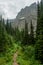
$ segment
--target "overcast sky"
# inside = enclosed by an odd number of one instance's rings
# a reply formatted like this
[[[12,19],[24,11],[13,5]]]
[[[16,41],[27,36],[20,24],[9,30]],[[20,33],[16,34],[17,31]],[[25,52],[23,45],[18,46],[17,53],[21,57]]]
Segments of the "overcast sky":
[[[12,19],[10,18],[15,18],[17,14],[20,10],[26,6],[28,6],[34,2],[41,1],[39,0],[0,0],[0,13],[1,15],[2,13],[3,17],[8,18]]]

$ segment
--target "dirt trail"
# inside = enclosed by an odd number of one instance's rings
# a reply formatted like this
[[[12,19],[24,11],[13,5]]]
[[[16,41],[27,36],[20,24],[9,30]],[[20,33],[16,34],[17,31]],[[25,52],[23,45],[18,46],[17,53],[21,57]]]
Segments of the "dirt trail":
[[[18,65],[17,60],[18,53],[17,51],[14,55],[13,61],[14,59],[13,65]]]

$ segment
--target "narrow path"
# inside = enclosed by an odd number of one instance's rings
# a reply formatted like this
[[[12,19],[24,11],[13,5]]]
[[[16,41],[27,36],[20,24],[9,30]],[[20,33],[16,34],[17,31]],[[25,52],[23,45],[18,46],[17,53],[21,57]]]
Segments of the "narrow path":
[[[18,65],[17,60],[16,62],[18,54],[18,53],[17,51],[14,55],[13,61],[14,59],[13,65]]]

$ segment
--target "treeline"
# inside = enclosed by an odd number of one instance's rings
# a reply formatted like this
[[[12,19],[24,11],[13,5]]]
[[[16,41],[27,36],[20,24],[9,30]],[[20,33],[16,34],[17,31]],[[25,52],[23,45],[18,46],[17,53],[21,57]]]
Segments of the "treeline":
[[[17,41],[21,42],[22,47],[24,45],[30,45],[30,44],[34,45],[35,43],[34,33],[33,29],[32,20],[30,23],[30,28],[31,30],[29,35],[28,28],[28,24],[26,20],[25,21],[25,28],[20,31],[18,27],[15,27],[13,30],[12,26],[12,22],[9,22],[8,18],[6,22],[5,21],[1,16],[0,23],[0,52],[5,52],[7,48],[8,47],[12,45],[10,44],[13,44],[11,40],[11,35],[13,37],[16,42],[19,42]]]
[[[19,42],[17,41],[21,42],[22,47],[24,45],[32,45],[30,44],[34,45],[35,43],[34,31],[34,27],[33,26],[32,21],[30,21],[30,32],[29,34],[28,24],[26,20],[25,21],[25,25],[23,30],[22,28],[21,32],[18,27],[14,27],[16,28],[14,29],[13,30],[12,35],[17,42]],[[12,28],[11,26],[10,30],[11,28]],[[10,32],[10,31],[9,30],[9,32]],[[12,30],[11,30],[11,31],[12,31]]]
[[[18,27],[12,28],[12,22],[9,22],[8,19],[5,25],[5,28],[8,34],[12,36],[13,36],[14,40],[16,40],[16,42],[20,41],[21,43],[21,45],[28,45],[33,44],[34,45],[35,44],[34,31],[32,21],[30,21],[30,33],[29,35],[28,24],[26,20],[25,21],[25,26],[23,30],[22,28],[21,32]]]
[[[8,33],[8,29],[11,30],[8,28],[7,30],[7,22],[5,25],[5,21],[1,16],[0,21],[0,53],[6,53],[6,52],[8,49],[9,47],[10,49],[13,44],[11,38],[11,37]],[[10,33],[10,32],[9,31],[9,33]]]

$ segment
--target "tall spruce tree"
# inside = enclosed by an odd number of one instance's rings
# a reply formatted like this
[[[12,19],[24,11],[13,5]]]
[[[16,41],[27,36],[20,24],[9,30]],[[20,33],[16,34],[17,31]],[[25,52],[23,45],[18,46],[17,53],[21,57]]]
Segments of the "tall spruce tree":
[[[8,34],[9,32],[10,29],[9,28],[9,22],[7,18],[6,26],[6,30]]]
[[[34,46],[35,42],[34,33],[33,28],[32,21],[31,19],[30,30],[30,44],[33,44]]]
[[[29,39],[28,28],[28,24],[26,20],[25,19],[25,24],[24,33],[24,37],[22,41],[22,44],[25,45],[29,44],[29,40],[28,37]]]
[[[38,0],[37,9],[37,23],[36,34],[37,39],[38,39],[38,35],[41,33],[39,33],[40,29],[40,24],[39,26],[40,22],[40,5]]]
[[[39,16],[37,17],[37,32],[36,33],[37,36],[36,37],[37,38],[37,41],[36,41],[36,46],[35,46],[35,58],[39,60],[43,63],[43,60],[42,60],[43,59],[43,12],[42,11],[43,11],[43,3],[42,3],[42,0],[41,0],[41,3],[40,4],[38,4],[38,12],[37,15]],[[39,10],[39,8],[41,9]],[[40,11],[40,12],[39,12]],[[39,15],[40,14],[40,15]]]
[[[23,28],[20,32],[20,37],[21,43],[24,37],[24,30]]]
[[[9,34],[12,35],[13,33],[13,29],[10,21],[9,26]]]

